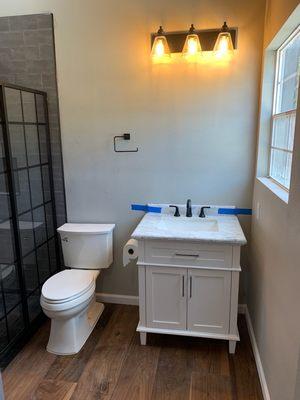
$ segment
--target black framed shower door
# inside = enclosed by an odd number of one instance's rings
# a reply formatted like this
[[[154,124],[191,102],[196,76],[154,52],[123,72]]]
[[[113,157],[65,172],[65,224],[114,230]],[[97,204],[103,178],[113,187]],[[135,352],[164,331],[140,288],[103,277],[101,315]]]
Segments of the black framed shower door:
[[[0,84],[0,365],[3,367],[31,334],[42,319],[42,311],[40,305],[40,299],[41,287],[46,280],[59,269],[59,250],[56,230],[57,226],[55,209],[47,103],[47,93],[13,85],[5,84]]]

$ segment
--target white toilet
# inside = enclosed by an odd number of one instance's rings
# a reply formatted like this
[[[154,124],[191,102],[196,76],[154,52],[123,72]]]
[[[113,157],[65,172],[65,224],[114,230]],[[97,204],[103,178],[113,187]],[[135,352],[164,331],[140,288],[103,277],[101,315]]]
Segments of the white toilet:
[[[65,266],[71,267],[52,276],[43,284],[40,302],[43,311],[51,320],[51,330],[47,348],[49,352],[60,355],[68,355],[76,353],[80,350],[89,336],[103,311],[104,305],[95,301],[95,289],[96,279],[102,268],[108,268],[113,262],[113,234],[114,224],[88,224],[66,223],[58,229],[61,240]]]

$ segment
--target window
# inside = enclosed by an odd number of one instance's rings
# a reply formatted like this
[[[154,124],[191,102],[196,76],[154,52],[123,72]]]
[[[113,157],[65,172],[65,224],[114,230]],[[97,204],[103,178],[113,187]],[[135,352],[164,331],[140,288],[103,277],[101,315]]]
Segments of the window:
[[[290,184],[295,125],[300,70],[299,66],[300,62],[300,25],[295,32],[287,39],[277,51],[275,84],[273,104],[272,123],[272,133],[270,153],[270,157],[269,176],[289,191]]]

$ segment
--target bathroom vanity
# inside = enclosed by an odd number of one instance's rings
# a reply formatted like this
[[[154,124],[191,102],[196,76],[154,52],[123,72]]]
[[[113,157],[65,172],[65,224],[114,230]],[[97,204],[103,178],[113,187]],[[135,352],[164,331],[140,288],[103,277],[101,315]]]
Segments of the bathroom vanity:
[[[141,344],[145,345],[147,333],[158,333],[224,339],[229,340],[229,352],[234,354],[239,335],[237,327],[238,300],[240,265],[240,249],[242,245],[246,244],[246,240],[236,216],[210,216],[205,218],[193,217],[175,217],[169,214],[156,214],[148,213],[144,217],[131,236],[138,241],[139,310],[140,320],[137,329],[140,333]]]

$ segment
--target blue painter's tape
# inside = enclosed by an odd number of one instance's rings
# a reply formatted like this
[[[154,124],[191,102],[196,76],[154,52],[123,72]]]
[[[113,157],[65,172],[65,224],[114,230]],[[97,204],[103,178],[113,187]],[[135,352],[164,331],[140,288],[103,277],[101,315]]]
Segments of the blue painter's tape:
[[[252,209],[242,208],[219,208],[218,210],[218,214],[236,215],[252,215]]]
[[[149,206],[148,207],[148,212],[159,213],[161,213],[161,207]]]
[[[150,206],[146,205],[132,204],[131,206],[131,210],[147,212],[157,213],[161,213],[161,207]]]
[[[143,205],[133,204],[131,206],[131,210],[142,211],[147,212],[148,205],[147,207],[147,205]]]

